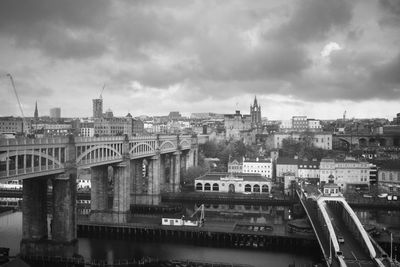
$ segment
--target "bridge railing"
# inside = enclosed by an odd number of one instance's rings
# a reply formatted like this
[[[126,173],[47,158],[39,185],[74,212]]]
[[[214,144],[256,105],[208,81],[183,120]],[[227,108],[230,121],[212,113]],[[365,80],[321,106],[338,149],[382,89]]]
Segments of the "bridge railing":
[[[49,137],[47,138],[36,138],[32,139],[28,138],[5,139],[0,139],[0,147],[14,146],[25,145],[36,145],[47,144],[45,145],[52,144],[64,144],[68,143],[68,138],[66,137]]]

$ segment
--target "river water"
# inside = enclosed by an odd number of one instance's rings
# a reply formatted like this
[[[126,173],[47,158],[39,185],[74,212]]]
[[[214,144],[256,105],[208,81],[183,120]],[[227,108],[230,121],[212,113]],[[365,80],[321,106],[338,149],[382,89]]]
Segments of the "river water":
[[[286,267],[294,262],[297,266],[309,266],[320,261],[320,251],[311,251],[306,254],[300,254],[284,251],[271,251],[256,249],[203,247],[194,245],[163,242],[126,241],[120,240],[104,240],[92,238],[79,238],[79,254],[88,260],[95,259],[110,261],[120,259],[127,259],[147,257],[162,259],[191,260],[199,261],[247,264],[257,267],[273,266],[280,267]],[[211,205],[206,207],[206,213],[209,220],[220,220],[225,221],[234,220],[239,222],[264,223],[273,225],[274,229],[285,228],[286,221],[290,219],[291,211],[286,207],[241,206]],[[22,212],[0,214],[0,247],[10,247],[10,255],[16,255],[19,251],[19,244],[22,234]],[[375,225],[394,229],[399,226],[400,212],[382,211],[363,211],[357,210],[356,212],[362,223]],[[195,210],[195,206],[185,206],[186,210],[189,214]]]
[[[92,238],[79,238],[79,254],[86,259],[98,259],[111,261],[118,259],[127,259],[147,257],[162,259],[193,260],[197,261],[218,262],[241,264],[248,264],[257,267],[273,266],[280,267],[288,267],[288,265],[294,263],[298,266],[310,266],[319,260],[319,252],[312,252],[308,255],[302,255],[293,253],[261,250],[253,249],[239,249],[208,247],[162,242],[161,243],[137,241],[107,240],[103,240]],[[19,244],[22,234],[22,212],[15,212],[13,213],[5,213],[0,215],[0,247],[10,247],[10,255],[16,255],[19,251]]]

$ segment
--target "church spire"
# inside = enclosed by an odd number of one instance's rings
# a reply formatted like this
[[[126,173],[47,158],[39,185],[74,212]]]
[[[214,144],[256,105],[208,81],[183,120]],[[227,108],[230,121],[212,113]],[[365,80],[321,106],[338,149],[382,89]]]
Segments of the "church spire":
[[[36,121],[38,118],[38,114],[37,101],[35,102],[35,106],[34,117]]]
[[[254,102],[254,106],[258,106],[257,103],[257,99],[255,94]]]

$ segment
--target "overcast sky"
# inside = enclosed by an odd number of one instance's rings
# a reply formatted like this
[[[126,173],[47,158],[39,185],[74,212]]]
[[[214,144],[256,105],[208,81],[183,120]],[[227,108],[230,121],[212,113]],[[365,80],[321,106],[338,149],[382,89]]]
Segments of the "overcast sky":
[[[99,97],[103,84],[107,85],[103,94],[104,109],[111,108],[116,116],[124,116],[129,112],[133,115],[166,115],[174,109],[188,115],[193,112],[233,113],[236,108],[247,114],[255,95],[262,106],[262,116],[272,119],[288,119],[293,115],[306,115],[310,117],[324,119],[341,117],[346,109],[348,117],[364,118],[369,117],[393,118],[400,110],[400,0],[338,0],[222,1],[218,0],[134,1],[83,0],[79,1],[51,0],[1,0],[0,5],[0,116],[21,115],[6,73],[12,73],[26,116],[33,116],[34,104],[38,101],[39,115],[48,115],[50,107],[62,107],[62,116],[79,117],[92,116],[92,99]]]

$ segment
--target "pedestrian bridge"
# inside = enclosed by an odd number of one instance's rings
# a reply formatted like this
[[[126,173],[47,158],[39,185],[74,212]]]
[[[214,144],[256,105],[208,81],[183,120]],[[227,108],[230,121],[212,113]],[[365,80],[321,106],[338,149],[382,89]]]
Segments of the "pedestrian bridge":
[[[387,255],[369,235],[365,230],[363,226],[354,212],[341,194],[324,194],[314,186],[309,185],[305,187],[298,188],[297,193],[310,221],[317,238],[327,266],[339,266],[343,267],[350,266],[392,266],[390,260]]]

